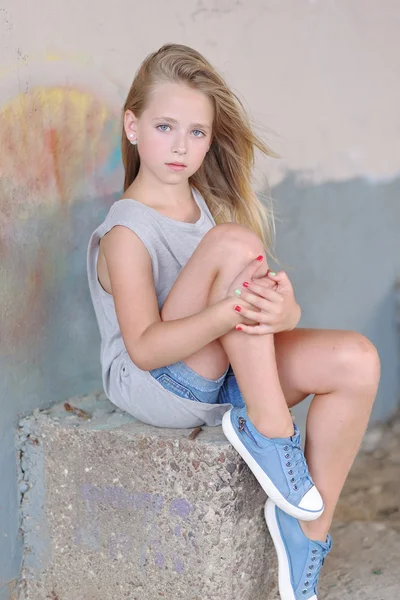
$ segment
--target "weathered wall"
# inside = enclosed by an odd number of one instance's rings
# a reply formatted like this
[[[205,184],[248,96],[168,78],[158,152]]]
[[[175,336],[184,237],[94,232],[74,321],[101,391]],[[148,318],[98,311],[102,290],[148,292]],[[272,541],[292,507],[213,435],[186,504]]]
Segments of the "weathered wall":
[[[89,232],[99,223],[123,186],[119,149],[119,111],[138,64],[146,54],[168,40],[189,44],[203,52],[227,77],[282,158],[278,161],[258,161],[255,176],[255,187],[261,191],[268,175],[279,215],[277,252],[292,278],[303,311],[302,326],[352,328],[367,334],[377,345],[383,361],[382,383],[373,418],[386,418],[397,402],[397,347],[395,333],[393,284],[399,271],[400,112],[400,54],[399,50],[400,8],[396,0],[362,1],[237,0],[208,0],[135,3],[118,0],[111,6],[84,0],[59,3],[42,0],[40,7],[20,0],[3,0],[0,10],[0,296],[0,371],[2,375],[0,438],[0,599],[9,598],[9,582],[17,577],[20,563],[15,456],[13,430],[19,415],[101,387],[98,363],[99,339],[86,288],[85,255]]]

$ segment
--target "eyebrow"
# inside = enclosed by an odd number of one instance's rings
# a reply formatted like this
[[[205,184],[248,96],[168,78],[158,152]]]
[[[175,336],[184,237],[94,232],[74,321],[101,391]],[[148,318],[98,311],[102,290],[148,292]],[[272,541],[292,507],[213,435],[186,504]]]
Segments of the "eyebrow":
[[[152,119],[154,121],[159,120],[168,121],[175,124],[178,124],[178,121],[172,118],[163,116],[159,116],[161,117],[156,117]],[[192,123],[191,126],[193,127],[197,127],[210,130],[212,128],[208,125],[199,123]]]

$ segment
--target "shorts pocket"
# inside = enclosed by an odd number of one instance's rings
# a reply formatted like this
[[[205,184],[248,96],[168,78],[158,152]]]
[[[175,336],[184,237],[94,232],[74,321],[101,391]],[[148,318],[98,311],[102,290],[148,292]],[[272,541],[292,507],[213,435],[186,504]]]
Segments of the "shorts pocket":
[[[181,397],[187,399],[199,402],[199,400],[188,387],[177,381],[167,374],[164,373],[154,378],[164,387],[164,388]]]

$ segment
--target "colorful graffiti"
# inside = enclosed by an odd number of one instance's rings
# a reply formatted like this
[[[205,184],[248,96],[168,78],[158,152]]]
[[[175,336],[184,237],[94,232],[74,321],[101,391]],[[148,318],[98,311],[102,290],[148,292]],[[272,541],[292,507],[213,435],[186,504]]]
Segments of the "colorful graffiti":
[[[83,257],[85,253],[85,205],[93,201],[100,202],[99,211],[110,202],[110,196],[122,186],[122,171],[119,148],[120,130],[120,118],[118,112],[87,90],[58,86],[54,87],[37,87],[18,95],[0,109],[0,142],[2,150],[0,157],[0,295],[1,335],[0,356],[10,358],[22,351],[37,350],[45,336],[48,324],[57,309],[56,302],[60,292],[60,286],[70,272],[71,253],[78,243]],[[73,294],[73,279],[69,279],[71,287],[69,293]]]

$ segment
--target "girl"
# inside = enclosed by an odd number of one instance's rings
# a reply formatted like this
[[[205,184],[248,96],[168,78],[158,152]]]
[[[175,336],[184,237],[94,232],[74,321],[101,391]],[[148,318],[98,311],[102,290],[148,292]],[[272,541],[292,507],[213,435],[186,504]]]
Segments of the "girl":
[[[370,341],[356,332],[328,330],[295,329],[301,314],[287,274],[269,272],[266,257],[270,243],[271,219],[250,186],[255,147],[268,156],[274,155],[252,130],[242,104],[207,60],[192,48],[168,43],[144,60],[133,81],[123,111],[122,154],[125,171],[124,195],[111,208],[105,220],[91,235],[87,259],[89,286],[101,334],[101,360],[104,389],[111,401],[140,420],[155,426],[187,428],[202,424],[222,426],[224,434],[247,463],[269,497],[264,512],[278,555],[280,596],[284,600],[315,599],[320,568],[332,542],[328,533],[339,494],[360,444],[378,386],[380,366],[377,351]],[[305,456],[289,409],[311,394],[315,394],[308,414]]]

